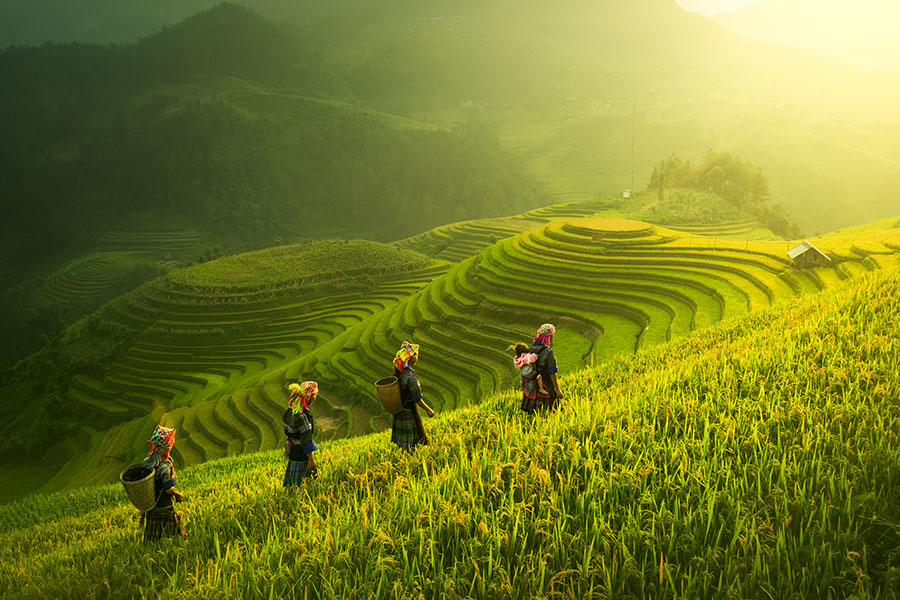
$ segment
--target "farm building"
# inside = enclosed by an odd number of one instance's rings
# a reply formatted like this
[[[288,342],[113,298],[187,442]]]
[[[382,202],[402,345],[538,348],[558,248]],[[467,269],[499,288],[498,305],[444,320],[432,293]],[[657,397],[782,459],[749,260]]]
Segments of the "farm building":
[[[811,242],[804,240],[802,243],[789,250],[787,254],[793,260],[794,268],[808,268],[827,265],[831,262],[830,258],[814,246]]]

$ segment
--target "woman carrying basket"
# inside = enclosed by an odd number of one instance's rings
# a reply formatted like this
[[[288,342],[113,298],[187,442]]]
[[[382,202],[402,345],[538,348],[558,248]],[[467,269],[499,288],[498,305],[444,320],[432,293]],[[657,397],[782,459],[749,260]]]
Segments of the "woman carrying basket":
[[[283,422],[285,434],[287,438],[285,449],[285,459],[287,463],[283,485],[284,487],[299,486],[306,477],[318,478],[314,452],[318,449],[313,440],[314,428],[314,420],[310,407],[316,399],[318,390],[317,383],[312,381],[306,381],[300,384],[290,384],[289,406],[283,415]]]
[[[144,527],[144,542],[156,541],[165,536],[185,536],[179,515],[174,510],[173,501],[182,502],[185,497],[176,489],[175,470],[169,454],[174,444],[175,429],[157,426],[149,440],[149,451],[143,465],[149,469],[155,469],[154,490],[156,501],[154,508],[142,514],[141,522]]]
[[[557,378],[558,368],[555,355],[551,346],[556,330],[554,324],[545,323],[538,329],[532,345],[527,352],[538,356],[535,362],[537,372],[546,388],[547,395],[542,398],[540,402],[533,404],[523,402],[522,411],[531,412],[535,409],[548,409],[553,412],[558,408],[562,395]]]
[[[405,451],[412,451],[417,444],[427,444],[428,440],[418,410],[419,406],[427,413],[429,417],[433,417],[435,413],[424,401],[416,373],[412,367],[418,362],[419,345],[404,341],[395,356],[393,362],[395,367],[394,376],[398,378],[402,406],[403,410],[394,415],[392,429],[391,441]]]

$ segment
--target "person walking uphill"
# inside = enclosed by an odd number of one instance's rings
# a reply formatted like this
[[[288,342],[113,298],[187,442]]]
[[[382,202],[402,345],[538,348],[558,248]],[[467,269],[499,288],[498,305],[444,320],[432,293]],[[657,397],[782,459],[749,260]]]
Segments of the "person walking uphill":
[[[391,441],[404,450],[410,451],[418,444],[427,444],[428,440],[418,410],[418,406],[427,412],[429,417],[433,417],[435,413],[424,401],[416,372],[412,367],[418,362],[419,345],[404,341],[396,354],[393,362],[395,367],[394,376],[398,379],[403,410],[394,415],[392,429]]]
[[[551,346],[553,337],[557,331],[554,325],[548,323],[540,326],[528,352],[537,355],[536,365],[538,374],[547,390],[547,397],[543,398],[542,405],[550,410],[557,410],[562,394],[557,379],[558,369],[554,352]],[[522,409],[526,410],[525,402]]]
[[[290,384],[289,406],[283,415],[284,432],[287,438],[285,449],[285,459],[287,463],[284,479],[283,486],[300,485],[305,477],[317,478],[318,474],[314,454],[317,449],[313,439],[315,425],[313,415],[309,407],[313,404],[317,397],[318,387],[316,382],[306,381],[300,384]]]
[[[154,490],[156,501],[154,508],[142,515],[141,522],[144,527],[143,542],[158,541],[162,536],[184,536],[185,534],[179,515],[174,510],[173,501],[182,502],[185,498],[176,488],[175,471],[170,452],[174,444],[176,429],[157,426],[150,437],[148,455],[144,461],[144,466],[149,469],[155,469]]]

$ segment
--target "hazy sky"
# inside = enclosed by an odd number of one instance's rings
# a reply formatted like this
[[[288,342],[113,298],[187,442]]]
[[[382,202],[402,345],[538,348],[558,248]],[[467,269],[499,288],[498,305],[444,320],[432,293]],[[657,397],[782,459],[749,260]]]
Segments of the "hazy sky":
[[[897,27],[900,22],[900,2],[896,0],[773,0],[754,2],[747,0],[676,0],[685,8],[706,14],[713,10],[721,12],[712,19],[736,34],[764,41],[806,48],[824,57],[842,60],[864,70],[900,72],[900,37],[897,33]],[[749,4],[753,6],[736,14],[720,14],[727,7],[732,10]]]
[[[750,4],[757,2],[762,0],[676,0],[678,4],[687,10],[705,15],[732,12]]]

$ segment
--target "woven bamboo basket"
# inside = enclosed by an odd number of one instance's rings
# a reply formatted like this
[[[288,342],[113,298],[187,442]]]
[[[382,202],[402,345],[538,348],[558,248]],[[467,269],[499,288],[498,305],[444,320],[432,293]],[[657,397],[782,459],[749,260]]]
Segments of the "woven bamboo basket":
[[[379,398],[384,409],[391,414],[397,414],[403,410],[401,399],[398,379],[394,376],[392,376],[376,380],[375,385]]]
[[[142,512],[145,512],[153,509],[156,503],[154,480],[155,469],[148,468],[141,463],[137,463],[129,466],[120,473],[120,479],[133,505]]]

